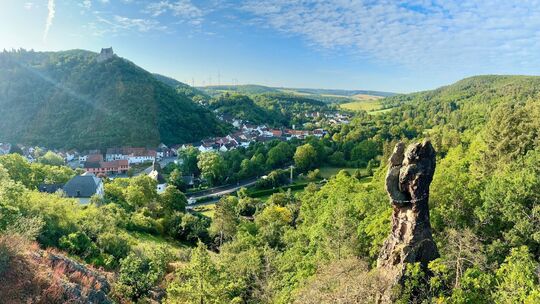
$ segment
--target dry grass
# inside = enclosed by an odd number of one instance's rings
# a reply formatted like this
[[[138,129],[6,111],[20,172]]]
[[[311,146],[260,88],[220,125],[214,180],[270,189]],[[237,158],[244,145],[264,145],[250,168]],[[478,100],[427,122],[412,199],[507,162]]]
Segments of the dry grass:
[[[0,268],[0,302],[9,304],[28,303],[84,303],[87,295],[101,291],[107,292],[102,285],[102,281],[95,276],[95,272],[75,263],[59,253],[41,250],[35,242],[30,242],[17,235],[0,235],[0,258],[3,262]]]
[[[341,104],[340,107],[342,108],[354,111],[359,111],[361,110],[369,112],[374,111],[380,110],[382,107],[381,101],[377,99],[378,100],[362,100]]]
[[[377,100],[382,99],[385,97],[372,95],[364,94],[358,94],[351,97],[355,98],[353,99],[362,100]]]

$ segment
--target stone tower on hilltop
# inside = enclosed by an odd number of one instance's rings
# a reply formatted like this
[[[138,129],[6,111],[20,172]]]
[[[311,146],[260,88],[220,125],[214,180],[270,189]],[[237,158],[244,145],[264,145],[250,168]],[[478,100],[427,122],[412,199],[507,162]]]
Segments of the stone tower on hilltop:
[[[102,62],[107,60],[113,58],[114,54],[113,48],[111,47],[109,48],[102,48],[100,53],[97,58],[98,63],[99,62]]]
[[[388,279],[392,286],[403,283],[403,278],[406,268],[406,264],[419,262],[426,269],[429,262],[439,257],[437,247],[432,237],[428,204],[429,198],[429,188],[435,171],[436,161],[435,151],[430,142],[426,140],[421,143],[411,144],[405,151],[405,146],[402,142],[397,144],[389,160],[389,166],[386,178],[386,189],[393,208],[391,233],[384,243],[378,258],[377,265],[380,272]],[[387,302],[384,298],[388,299],[383,294],[383,302]]]

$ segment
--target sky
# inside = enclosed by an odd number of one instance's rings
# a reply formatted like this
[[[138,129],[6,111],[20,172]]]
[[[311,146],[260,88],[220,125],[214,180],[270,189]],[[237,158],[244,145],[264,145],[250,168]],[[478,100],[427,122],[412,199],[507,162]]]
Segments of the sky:
[[[127,59],[152,72],[159,73],[196,86],[226,84],[257,84],[285,87],[381,90],[402,93],[431,89],[452,83],[466,77],[482,74],[540,74],[540,0],[506,1],[439,0],[383,1],[365,0],[277,0],[271,1],[227,0],[0,0],[0,49],[24,48],[45,51],[84,49],[98,52],[103,47],[112,46],[116,54]]]

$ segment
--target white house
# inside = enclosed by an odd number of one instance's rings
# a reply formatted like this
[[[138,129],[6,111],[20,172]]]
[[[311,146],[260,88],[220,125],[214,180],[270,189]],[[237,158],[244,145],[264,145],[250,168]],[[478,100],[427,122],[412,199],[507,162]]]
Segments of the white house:
[[[11,149],[11,144],[7,143],[0,143],[0,155],[4,155],[9,153]]]
[[[167,186],[167,183],[165,179],[161,174],[161,167],[159,163],[155,158],[153,164],[153,170],[147,175],[151,178],[154,179],[157,183],[157,192],[160,193],[164,192]]]

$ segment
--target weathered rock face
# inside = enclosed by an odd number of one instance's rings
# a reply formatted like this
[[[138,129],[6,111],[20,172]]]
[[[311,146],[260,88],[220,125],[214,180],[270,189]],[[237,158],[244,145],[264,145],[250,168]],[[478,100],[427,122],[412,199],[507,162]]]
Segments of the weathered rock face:
[[[393,206],[392,223],[392,230],[390,235],[383,244],[377,263],[379,270],[394,284],[401,283],[407,262],[412,263],[420,262],[422,266],[426,267],[428,263],[439,256],[436,245],[433,240],[431,230],[428,205],[429,197],[429,187],[433,178],[436,162],[435,152],[430,142],[426,140],[421,143],[411,144],[406,150],[403,143],[397,144],[389,160],[389,167],[386,179],[386,190]]]

